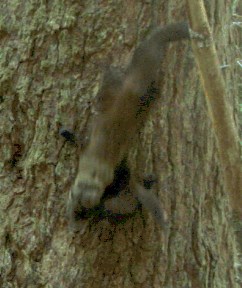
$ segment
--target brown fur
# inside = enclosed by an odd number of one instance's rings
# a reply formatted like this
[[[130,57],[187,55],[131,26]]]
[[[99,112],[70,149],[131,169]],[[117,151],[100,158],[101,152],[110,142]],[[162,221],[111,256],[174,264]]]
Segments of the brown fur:
[[[157,91],[154,87],[159,79],[160,62],[164,56],[166,44],[171,41],[179,40],[189,38],[188,27],[186,23],[178,23],[155,29],[148,39],[143,42],[135,51],[132,60],[123,76],[115,71],[110,70],[105,74],[102,86],[97,96],[98,100],[98,112],[93,119],[91,127],[90,141],[80,158],[79,167],[75,182],[68,203],[68,211],[69,217],[72,221],[76,212],[82,206],[88,208],[93,207],[99,203],[105,189],[113,180],[115,167],[118,165],[127,153],[137,132],[142,126],[145,121],[153,103],[157,99],[158,95]],[[159,210],[158,206],[154,204],[156,200],[145,201],[148,199],[144,195],[144,189],[139,192],[134,192],[139,200],[139,193],[141,202],[147,202],[146,207],[151,210]],[[141,188],[137,185],[134,185],[136,190]]]

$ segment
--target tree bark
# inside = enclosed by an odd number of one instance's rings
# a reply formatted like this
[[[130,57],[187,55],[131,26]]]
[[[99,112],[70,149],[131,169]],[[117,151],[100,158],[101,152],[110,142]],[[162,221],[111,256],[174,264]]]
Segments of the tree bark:
[[[199,1],[195,2],[191,1],[187,1],[190,12],[190,17],[192,28],[200,35],[199,39],[193,41],[193,49],[199,69],[207,101],[215,134],[217,139],[220,158],[224,172],[225,182],[225,186],[230,199],[233,211],[241,221],[242,219],[242,193],[241,195],[242,179],[241,160],[239,139],[238,134],[238,128],[236,131],[235,122],[230,120],[232,113],[230,110],[231,108],[226,98],[226,89],[215,47],[212,37],[203,1]]]
[[[161,95],[151,116],[135,142],[129,154],[131,173],[139,175],[154,173],[158,178],[155,190],[169,219],[169,230],[166,236],[147,211],[143,211],[143,217],[139,213],[123,224],[115,225],[106,220],[90,225],[84,235],[68,233],[65,215],[66,201],[76,175],[79,157],[77,148],[64,141],[58,134],[60,126],[67,126],[83,135],[93,113],[92,107],[104,68],[111,63],[123,67],[127,65],[134,48],[154,26],[187,19],[185,3],[178,1],[76,1],[19,1],[12,3],[2,0],[0,30],[1,47],[0,94],[1,121],[0,228],[1,249],[0,256],[0,287],[14,287],[173,287],[239,287],[235,265],[237,261],[234,235],[230,222],[230,209],[215,141],[190,43],[183,42],[170,45],[162,67],[165,75],[161,84]],[[217,46],[221,63],[232,61],[234,46],[229,44],[231,14],[229,1],[207,1],[207,10]],[[231,87],[228,94],[229,102],[235,114],[236,91],[232,83],[235,71],[231,68],[225,71],[226,86]]]

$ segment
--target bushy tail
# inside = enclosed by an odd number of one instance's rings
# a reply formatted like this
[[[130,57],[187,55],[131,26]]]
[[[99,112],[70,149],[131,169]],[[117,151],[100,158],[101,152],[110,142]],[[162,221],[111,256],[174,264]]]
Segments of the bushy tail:
[[[157,82],[157,72],[161,66],[161,61],[164,57],[165,48],[169,42],[182,40],[185,39],[190,39],[189,30],[189,25],[185,22],[176,23],[167,25],[163,27],[159,27],[155,29],[147,39],[139,45],[135,51],[131,61],[126,72],[127,78],[137,79],[142,87],[148,88],[146,87],[154,81]]]
[[[152,41],[159,42],[158,44],[159,46],[167,42],[177,41],[190,38],[189,30],[189,26],[187,22],[178,22],[180,23],[176,23],[170,24],[166,26],[157,28],[152,34],[151,33],[150,39],[154,38],[154,40]],[[159,39],[158,41],[156,40]]]

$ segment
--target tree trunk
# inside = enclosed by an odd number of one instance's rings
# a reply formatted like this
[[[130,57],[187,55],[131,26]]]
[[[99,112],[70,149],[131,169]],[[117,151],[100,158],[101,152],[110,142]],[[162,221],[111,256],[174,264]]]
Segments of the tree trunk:
[[[240,287],[235,267],[237,260],[234,234],[230,222],[231,211],[224,185],[214,135],[189,41],[170,45],[162,67],[164,71],[160,98],[144,128],[137,138],[129,154],[131,173],[141,175],[153,172],[158,179],[154,189],[157,194],[168,217],[169,229],[167,235],[154,221],[150,213],[144,210],[142,215],[138,214],[124,223],[115,225],[105,219],[97,223],[91,223],[83,235],[68,232],[65,214],[66,202],[76,174],[79,156],[77,148],[64,141],[58,134],[59,127],[66,126],[83,135],[93,113],[93,104],[105,65],[112,64],[123,67],[127,65],[134,48],[145,36],[152,26],[187,20],[185,3],[178,1],[118,1],[18,1],[11,4],[6,0],[2,0],[0,32],[1,48],[0,103],[1,111],[1,175],[0,237],[1,241],[0,266],[0,286],[4,288],[13,287],[106,287]],[[224,0],[216,1],[207,1],[206,8],[215,38],[221,65],[233,62],[234,47],[230,42],[231,4]],[[230,104],[234,109],[238,94],[233,83],[235,71],[233,66],[224,70]]]

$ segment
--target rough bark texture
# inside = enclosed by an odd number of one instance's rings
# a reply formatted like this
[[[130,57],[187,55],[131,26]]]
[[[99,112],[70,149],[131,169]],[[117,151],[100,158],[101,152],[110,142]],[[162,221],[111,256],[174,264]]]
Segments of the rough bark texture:
[[[82,132],[92,115],[92,104],[98,88],[104,65],[112,63],[123,66],[127,63],[133,48],[147,33],[149,26],[185,20],[185,1],[123,1],[38,1],[34,0],[18,1],[1,0],[0,12],[1,65],[0,74],[1,143],[0,184],[1,193],[0,218],[0,287],[12,287],[171,287],[239,287],[235,269],[236,260],[235,242],[230,223],[230,210],[221,175],[214,135],[189,43],[171,44],[163,68],[166,72],[162,84],[162,93],[152,115],[129,155],[132,172],[140,174],[154,172],[158,178],[156,190],[170,220],[169,234],[165,236],[149,214],[144,211],[146,227],[140,214],[121,225],[115,226],[106,221],[92,225],[87,233],[73,237],[67,230],[65,215],[66,200],[76,172],[78,161],[77,149],[66,143],[58,136],[59,127],[65,125]],[[230,1],[206,1],[209,18],[215,37],[221,63],[232,62],[234,48],[230,36]],[[224,74],[231,106],[235,107],[237,94],[234,88],[234,68],[230,67]]]
[[[242,223],[242,195],[241,191],[242,183],[242,166],[241,155],[238,131],[234,121],[231,121],[232,111],[227,96],[225,84],[215,46],[208,22],[206,10],[205,9],[203,0],[199,0],[195,2],[192,0],[188,0],[189,14],[190,18],[191,28],[195,33],[199,33],[203,40],[194,39],[192,42],[193,51],[199,70],[203,86],[210,117],[212,122],[213,130],[217,140],[217,145],[219,153],[219,159],[223,168],[224,181],[224,185],[230,200],[230,205],[237,222],[239,219]]]

